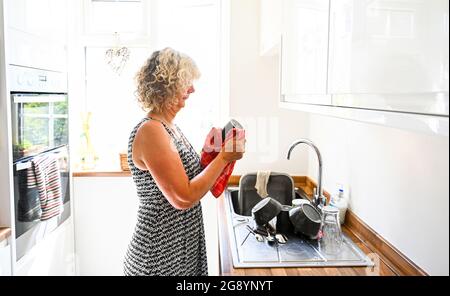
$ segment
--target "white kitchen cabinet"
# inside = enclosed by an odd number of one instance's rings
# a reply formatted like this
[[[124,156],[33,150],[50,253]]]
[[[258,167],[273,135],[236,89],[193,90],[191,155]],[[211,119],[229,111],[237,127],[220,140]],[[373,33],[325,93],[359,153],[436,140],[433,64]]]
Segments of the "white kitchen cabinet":
[[[67,0],[5,0],[5,17],[7,25],[7,38],[6,43],[9,49],[9,64],[65,72],[67,61],[66,52],[68,24]]]
[[[285,0],[283,9],[282,72],[281,82],[282,88],[280,106],[285,108],[354,120],[443,135],[449,135],[449,98],[448,94],[449,78],[449,0],[412,0],[408,1],[388,0],[341,0],[337,1],[323,0]]]
[[[38,243],[30,252],[16,263],[14,275],[21,276],[71,276],[75,275],[75,263],[74,240],[73,219],[69,219],[65,222],[43,240]]]
[[[45,40],[38,37],[15,29],[10,29],[8,36],[9,57],[8,64],[47,70],[51,71],[64,72],[66,71],[67,65],[66,50],[64,45]]]
[[[74,178],[75,228],[75,233],[77,264],[77,274],[83,276],[118,276],[123,275],[123,261],[134,230],[137,219],[138,199],[132,177],[102,178]]]
[[[5,0],[7,5],[6,14],[7,12],[8,27],[49,40],[57,41],[66,44],[67,20],[67,0]]]
[[[282,25],[282,14],[283,0],[261,0],[260,13],[260,54],[263,56],[270,56],[276,54],[281,41]]]
[[[366,1],[356,0],[331,1],[329,84],[329,93],[335,95],[333,104],[354,107],[444,115],[448,113],[448,88],[449,84],[448,41],[448,0],[415,0],[411,1],[383,0]]]
[[[10,245],[8,241],[2,241],[4,242],[0,242],[0,276],[10,276],[11,274],[11,249]]]
[[[284,22],[283,26],[282,47],[282,99],[286,102],[295,102],[319,104],[331,104],[331,99],[327,94],[328,54],[329,26],[329,0],[285,0],[283,10]]]

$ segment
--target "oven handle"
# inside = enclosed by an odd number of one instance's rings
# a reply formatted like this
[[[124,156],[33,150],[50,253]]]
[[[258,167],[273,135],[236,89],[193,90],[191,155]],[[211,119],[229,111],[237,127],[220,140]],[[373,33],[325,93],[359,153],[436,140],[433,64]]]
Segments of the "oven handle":
[[[57,154],[62,152],[64,150],[62,149],[67,149],[67,145],[63,145],[65,146],[60,146],[55,148],[38,154],[24,159],[14,163],[15,169],[16,171],[20,171],[31,168],[32,164],[32,160],[36,157],[41,156],[52,153],[53,154]]]
[[[20,171],[28,169],[32,167],[32,161],[26,161],[28,162],[18,163],[16,165],[16,170],[17,172]]]

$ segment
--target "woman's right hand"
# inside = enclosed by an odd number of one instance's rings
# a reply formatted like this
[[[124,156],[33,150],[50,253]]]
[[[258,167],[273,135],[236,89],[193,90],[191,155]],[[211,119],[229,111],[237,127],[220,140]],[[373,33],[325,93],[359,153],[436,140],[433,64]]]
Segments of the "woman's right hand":
[[[245,146],[246,140],[244,136],[239,136],[239,132],[238,134],[233,137],[233,138],[226,141],[225,144],[222,149],[218,156],[222,158],[226,163],[230,163],[239,160],[243,158],[245,151]]]

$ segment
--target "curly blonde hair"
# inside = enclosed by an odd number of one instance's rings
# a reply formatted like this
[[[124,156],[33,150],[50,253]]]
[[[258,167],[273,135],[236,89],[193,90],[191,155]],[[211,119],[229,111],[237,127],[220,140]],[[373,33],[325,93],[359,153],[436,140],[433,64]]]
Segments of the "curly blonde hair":
[[[169,48],[162,49],[164,50],[154,52],[141,69],[136,76],[137,87],[136,96],[143,110],[148,111],[161,112],[171,105],[178,104],[178,97],[184,93],[191,85],[193,81],[200,78],[200,73],[194,61],[186,55]]]

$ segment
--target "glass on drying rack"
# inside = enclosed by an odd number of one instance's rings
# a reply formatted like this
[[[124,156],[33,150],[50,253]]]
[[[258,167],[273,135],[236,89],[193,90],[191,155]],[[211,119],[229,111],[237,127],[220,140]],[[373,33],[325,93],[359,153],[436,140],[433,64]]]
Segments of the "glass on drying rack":
[[[336,208],[331,206],[327,206],[322,209],[323,214],[321,230],[319,240],[319,245],[320,251],[326,254],[333,255],[340,254],[343,242],[343,237],[341,228],[339,220],[339,210]]]

